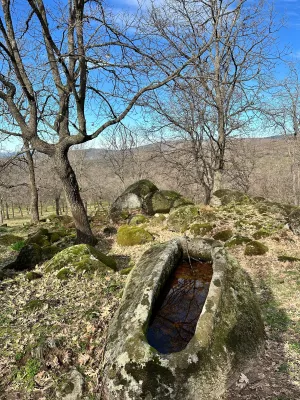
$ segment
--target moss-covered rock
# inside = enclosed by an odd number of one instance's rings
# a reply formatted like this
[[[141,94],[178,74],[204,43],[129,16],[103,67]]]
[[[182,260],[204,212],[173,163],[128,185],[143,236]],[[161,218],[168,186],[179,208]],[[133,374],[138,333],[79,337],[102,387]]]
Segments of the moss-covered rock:
[[[56,275],[57,279],[62,280],[66,280],[73,275],[73,274],[70,268],[65,267],[65,268],[60,269],[57,273]]]
[[[232,247],[239,246],[248,243],[252,241],[253,240],[248,237],[247,237],[239,235],[236,235],[233,237],[225,243],[225,247],[231,248]]]
[[[80,244],[65,249],[55,255],[51,260],[47,262],[45,268],[47,272],[55,271],[64,268],[72,268],[78,272],[87,271],[104,270],[110,268],[116,271],[116,264],[115,260],[111,257],[107,256],[94,248],[94,247],[84,244]]]
[[[141,198],[145,198],[148,194],[156,192],[158,189],[155,184],[154,184],[149,180],[145,179],[137,181],[128,187],[127,187],[123,194],[132,193],[136,195]]]
[[[129,218],[129,217],[132,212],[139,211],[141,212],[143,209],[143,204],[146,197],[150,196],[158,190],[158,189],[151,181],[147,180],[141,180],[131,185],[115,200],[111,207],[109,214],[111,219],[116,222]]]
[[[300,262],[300,258],[292,256],[285,255],[282,255],[278,256],[278,261],[285,262]]]
[[[214,209],[206,207],[203,207],[199,209],[199,218],[201,221],[208,222],[212,222],[217,220],[218,218],[218,217]]]
[[[262,228],[258,230],[259,231],[254,232],[253,237],[256,241],[257,240],[271,236],[272,233],[273,232],[267,229]]]
[[[25,243],[26,244],[36,244],[43,247],[44,246],[49,246],[50,244],[50,235],[48,230],[44,228],[40,228],[39,230],[30,236],[28,238]]]
[[[117,242],[119,245],[126,246],[130,246],[144,244],[153,241],[153,237],[148,231],[143,228],[136,226],[128,226],[124,225],[119,228],[117,234]]]
[[[172,211],[169,215],[167,223],[169,229],[172,230],[179,232],[185,232],[189,227],[192,223],[196,221],[199,214],[198,212],[198,208],[195,206],[190,205],[192,206],[186,206],[180,207]]]
[[[31,271],[29,272],[25,275],[25,278],[29,281],[30,281],[42,278],[43,276],[42,274],[37,272]]]
[[[60,240],[68,235],[68,233],[65,229],[61,229],[61,230],[50,232],[49,236],[51,244],[52,243],[54,243]]]
[[[52,245],[48,246],[42,247],[42,255],[44,260],[48,260],[50,259],[56,254],[61,251],[61,249],[55,245]]]
[[[249,256],[258,255],[263,255],[269,251],[268,247],[262,243],[257,241],[252,241],[248,243],[247,243],[244,254]]]
[[[230,229],[225,229],[227,230],[222,230],[214,234],[213,236],[215,240],[219,240],[225,242],[230,239],[233,235],[233,231]]]
[[[146,216],[142,214],[136,214],[138,215],[134,215],[129,222],[129,225],[135,226],[136,225],[142,224],[148,222],[148,218],[144,217]]]
[[[190,226],[190,231],[192,235],[197,236],[201,236],[205,235],[213,230],[214,226],[212,224],[208,223],[195,223]]]
[[[73,219],[71,216],[67,215],[59,215],[53,214],[48,216],[46,221],[49,222],[59,225],[67,226],[73,223]]]
[[[252,202],[251,201],[250,197],[246,195],[246,194],[239,191],[227,189],[222,189],[218,190],[213,193],[213,197],[218,198],[221,204],[222,205],[226,205],[232,202],[235,203],[239,204],[244,203],[248,204]]]
[[[174,202],[180,198],[181,196],[180,194],[174,191],[166,190],[159,190],[150,196],[147,196],[144,203],[144,208],[147,214],[152,215],[156,213],[168,213],[173,206]]]
[[[113,226],[108,226],[103,229],[103,233],[105,236],[109,236],[114,235],[117,233],[117,229]]]
[[[134,267],[127,267],[129,268],[125,268],[120,271],[120,274],[123,275],[128,275],[130,273],[133,268]]]
[[[20,271],[33,268],[44,260],[42,249],[39,245],[38,245],[34,243],[32,244],[28,244],[23,247],[20,251],[15,261],[8,266],[6,267],[11,268]]]
[[[13,245],[14,243],[22,241],[23,239],[22,237],[11,234],[5,234],[0,236],[0,245],[7,246]]]
[[[194,205],[193,201],[190,200],[182,196],[181,197],[175,200],[173,204],[172,208],[175,208],[173,209],[183,206],[190,205]]]
[[[193,205],[193,202],[185,198],[179,193],[175,191],[167,190],[159,190],[154,193],[146,197],[143,204],[143,207],[146,213],[150,215],[153,215],[157,213],[168,213],[172,208],[176,208],[187,205]]]
[[[154,216],[153,217],[150,221],[151,225],[155,226],[162,225],[166,220],[166,219],[165,215],[161,214],[158,214]]]

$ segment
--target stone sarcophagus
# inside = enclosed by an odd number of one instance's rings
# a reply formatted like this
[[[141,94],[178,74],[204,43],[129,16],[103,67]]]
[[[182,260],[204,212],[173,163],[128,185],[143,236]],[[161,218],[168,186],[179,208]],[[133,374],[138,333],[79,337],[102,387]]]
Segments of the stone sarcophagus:
[[[120,307],[113,318],[109,331],[105,356],[104,383],[105,400],[158,400],[167,399],[208,400],[217,399],[224,391],[234,373],[260,349],[265,334],[259,308],[250,278],[226,252],[221,243],[212,240],[179,238],[166,243],[155,245],[143,254],[140,261],[129,276]]]

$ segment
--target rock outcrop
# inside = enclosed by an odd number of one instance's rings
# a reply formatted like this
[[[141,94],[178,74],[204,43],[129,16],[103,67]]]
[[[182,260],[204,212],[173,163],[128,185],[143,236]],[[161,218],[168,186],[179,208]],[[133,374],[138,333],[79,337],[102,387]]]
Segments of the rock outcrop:
[[[157,213],[167,213],[171,210],[181,206],[193,204],[191,201],[185,198],[180,194],[174,191],[166,190],[159,190],[150,180],[140,180],[127,188],[115,201],[112,206],[110,212],[110,216],[113,221],[117,222],[121,220],[127,220],[133,213],[144,213],[147,215],[153,215]]]

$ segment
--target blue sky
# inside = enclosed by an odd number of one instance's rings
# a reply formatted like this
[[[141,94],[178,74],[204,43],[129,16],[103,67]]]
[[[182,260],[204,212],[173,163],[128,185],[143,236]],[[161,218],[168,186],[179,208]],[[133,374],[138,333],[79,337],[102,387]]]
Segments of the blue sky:
[[[300,0],[274,0],[273,3],[277,21],[284,20],[284,25],[278,33],[278,43],[281,48],[285,46],[289,47],[295,61],[300,64]],[[107,4],[116,11],[120,11],[125,10],[133,12],[135,11],[139,4],[138,0],[106,0]],[[16,146],[16,141],[12,140],[10,144],[6,143],[4,147],[10,147],[11,149]],[[57,4],[58,0],[45,0],[46,3],[54,6]],[[282,77],[284,73],[283,67],[278,67],[278,76]],[[89,142],[89,146],[93,146],[98,145],[97,141]],[[130,124],[131,117],[135,118],[133,112],[127,120]],[[151,2],[149,0],[141,0],[144,5]],[[163,2],[163,0],[155,0],[155,4]],[[250,2],[259,0],[246,0]],[[1,142],[0,144],[0,150],[1,148]]]
[[[280,30],[279,35],[279,40],[282,45],[290,45],[294,55],[300,62],[300,0],[276,0],[274,4],[275,10],[278,14],[278,18],[283,17],[285,18],[285,26]]]
[[[300,0],[274,0],[273,3],[275,12],[277,16],[278,21],[284,18],[284,26],[278,34],[279,38],[279,42],[281,46],[290,46],[293,52],[295,57],[300,60]],[[138,0],[107,0],[107,4],[109,4],[112,8],[121,10],[125,9],[133,11],[137,8],[138,4]],[[146,3],[151,0],[142,0],[142,3],[148,4]],[[164,0],[156,0],[155,3],[159,3]],[[247,0],[250,1],[257,1],[255,0]]]

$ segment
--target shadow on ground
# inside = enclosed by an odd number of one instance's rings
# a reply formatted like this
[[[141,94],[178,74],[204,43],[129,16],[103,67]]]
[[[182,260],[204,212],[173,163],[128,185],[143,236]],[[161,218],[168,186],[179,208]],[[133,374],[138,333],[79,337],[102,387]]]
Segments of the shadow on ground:
[[[241,371],[246,377],[246,383],[241,375],[236,382],[232,384],[225,394],[223,400],[300,400],[300,387],[295,384],[292,377],[293,373],[292,369],[297,368],[300,372],[300,365],[293,366],[288,357],[285,345],[285,334],[289,329],[293,329],[293,323],[289,318],[284,309],[280,308],[277,303],[270,287],[266,281],[262,279],[259,284],[259,289],[260,293],[259,298],[266,331],[266,337],[264,349],[259,357],[251,362],[245,370]]]

